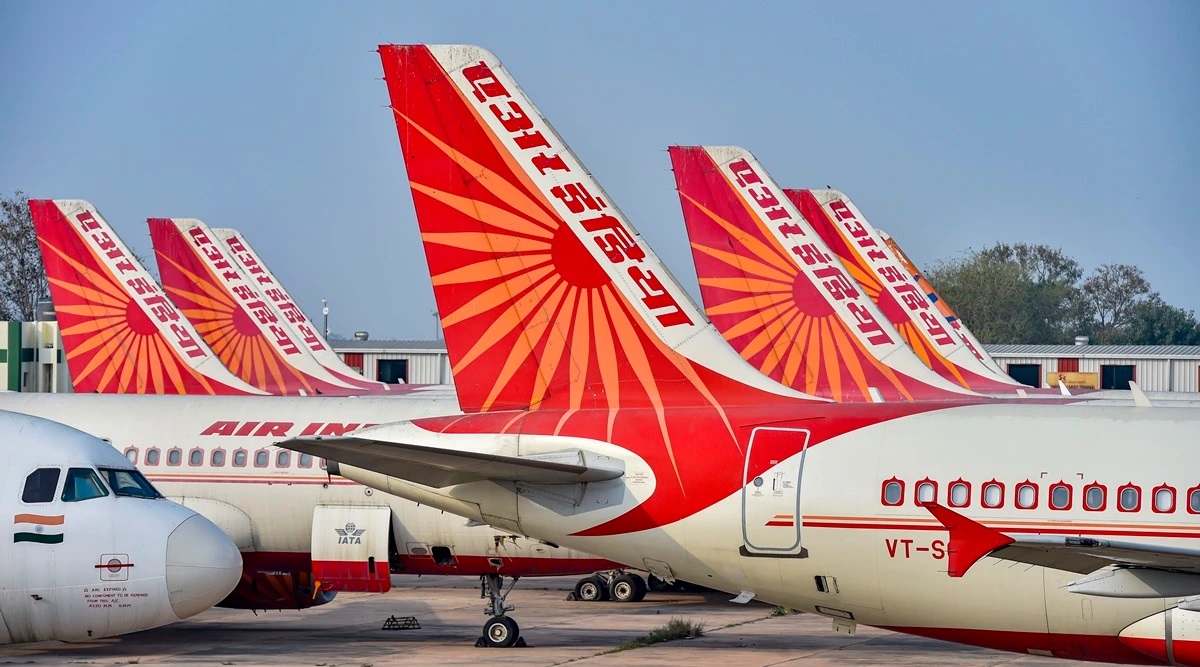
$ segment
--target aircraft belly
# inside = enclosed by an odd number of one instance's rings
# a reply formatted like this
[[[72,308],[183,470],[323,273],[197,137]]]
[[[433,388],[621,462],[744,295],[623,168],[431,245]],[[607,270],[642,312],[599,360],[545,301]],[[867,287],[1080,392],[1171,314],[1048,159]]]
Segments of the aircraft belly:
[[[1072,593],[1067,590],[1067,584],[1080,578],[1079,574],[1046,568],[1033,568],[1041,571],[1044,578],[1044,586],[1047,622],[1052,641],[1052,649],[1056,655],[1068,656],[1074,659],[1095,659],[1100,656],[1088,656],[1088,645],[1076,639],[1081,635],[1095,635],[1116,636],[1131,623],[1164,610],[1167,602],[1160,598],[1132,599],[1109,598]]]

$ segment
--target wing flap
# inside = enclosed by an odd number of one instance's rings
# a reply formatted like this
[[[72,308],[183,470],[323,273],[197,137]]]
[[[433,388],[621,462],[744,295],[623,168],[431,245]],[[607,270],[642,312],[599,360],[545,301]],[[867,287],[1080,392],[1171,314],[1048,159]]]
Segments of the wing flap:
[[[624,474],[622,470],[584,465],[586,458],[582,452],[576,452],[574,457],[564,452],[544,456],[510,456],[394,442],[361,437],[331,437],[309,436],[282,441],[280,446],[323,458],[436,488],[484,480],[550,484],[571,484],[616,479]],[[581,463],[563,463],[563,458],[576,458]]]

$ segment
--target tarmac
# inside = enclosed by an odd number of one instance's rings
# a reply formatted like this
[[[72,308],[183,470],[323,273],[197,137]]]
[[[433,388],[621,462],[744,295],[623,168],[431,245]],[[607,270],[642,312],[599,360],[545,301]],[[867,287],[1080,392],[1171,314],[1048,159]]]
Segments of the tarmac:
[[[508,598],[528,647],[504,649],[474,648],[485,618],[477,580],[457,577],[393,577],[393,590],[386,594],[341,594],[330,604],[303,611],[252,612],[241,610],[212,609],[184,622],[122,637],[72,644],[54,642],[0,647],[0,665],[201,665],[351,667],[500,664],[587,667],[626,665],[814,666],[843,665],[1069,666],[1084,663],[973,648],[861,626],[853,636],[833,633],[831,619],[809,614],[787,614],[761,603],[734,604],[722,593],[649,593],[641,603],[567,601],[575,578],[523,579]],[[701,637],[621,650],[621,646],[665,624],[674,617],[704,624]],[[415,616],[421,629],[382,630],[383,623],[391,616]]]

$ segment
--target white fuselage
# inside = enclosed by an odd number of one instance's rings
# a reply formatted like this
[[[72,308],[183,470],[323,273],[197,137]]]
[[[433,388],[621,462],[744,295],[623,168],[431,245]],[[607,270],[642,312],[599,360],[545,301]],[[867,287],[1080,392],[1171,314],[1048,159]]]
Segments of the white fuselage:
[[[575,535],[627,512],[653,494],[656,473],[629,449],[596,440],[594,452],[625,460],[624,478],[590,484],[587,493],[606,500],[603,510],[574,511],[546,496],[514,494],[501,483],[481,482],[434,490],[343,465],[343,475],[452,511],[465,500],[516,523],[524,533],[674,577],[796,609],[965,642],[1102,660],[1122,629],[1175,603],[1171,598],[1120,599],[1069,593],[1064,585],[1084,575],[985,558],[960,579],[947,576],[947,530],[915,501],[919,486],[934,482],[936,501],[1002,532],[1087,536],[1193,548],[1200,533],[1200,469],[1195,452],[1200,411],[1066,406],[979,405],[938,410],[883,422],[822,441],[819,421],[771,424],[805,438],[809,428],[818,445],[767,468],[765,488],[739,478],[742,470],[731,470],[740,489],[694,515],[654,529],[597,537]],[[1096,484],[1105,490],[1104,509],[1085,509],[1085,488]],[[1003,485],[1003,500],[995,507],[983,507],[984,486],[991,482]],[[1136,510],[1119,506],[1121,487],[1138,487],[1140,499]],[[1018,485],[1037,485],[1032,508],[1017,507]],[[1070,500],[1060,509],[1051,508],[1051,495],[1060,484],[1070,488]],[[891,480],[904,485],[898,504],[885,503],[884,486]],[[950,500],[950,486],[958,482],[971,485],[968,499]],[[1112,638],[1106,643],[1056,646],[1078,636]],[[1155,506],[1156,490],[1173,491],[1174,503]],[[778,557],[743,554],[746,544]],[[522,448],[521,456],[543,453]]]
[[[147,629],[191,616],[219,602],[235,585],[241,573],[241,558],[231,542],[215,525],[193,511],[165,499],[121,496],[104,476],[104,469],[132,469],[131,465],[105,443],[70,428],[22,415],[2,414],[0,420],[4,443],[0,450],[0,508],[9,532],[0,538],[0,643],[98,638]],[[75,496],[73,471],[99,471],[90,497]],[[32,496],[29,476],[53,469],[60,471],[55,482],[44,486],[45,496]],[[10,428],[16,420],[22,424],[18,430]]]
[[[368,424],[458,412],[452,393],[438,398],[403,396],[339,398],[327,397],[223,397],[0,394],[0,408],[56,419],[106,440],[136,463],[164,494],[209,518],[222,527],[244,553],[247,566],[271,570],[280,557],[291,563],[304,562],[317,550],[330,560],[354,560],[353,550],[339,546],[335,529],[348,521],[336,519],[337,513],[384,507],[380,525],[366,536],[383,531],[383,549],[389,528],[394,541],[393,572],[420,574],[579,574],[613,566],[600,559],[485,526],[469,525],[463,517],[386,494],[325,472],[321,462],[274,446],[276,442],[305,433],[336,435]],[[318,525],[314,533],[314,519],[322,511],[336,516]]]

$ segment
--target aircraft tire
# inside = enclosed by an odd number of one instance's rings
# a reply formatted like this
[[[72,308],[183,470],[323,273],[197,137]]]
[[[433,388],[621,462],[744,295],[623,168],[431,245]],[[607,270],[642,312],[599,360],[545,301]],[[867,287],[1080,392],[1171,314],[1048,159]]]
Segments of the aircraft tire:
[[[609,598],[608,586],[599,575],[592,575],[581,579],[576,583],[574,592],[577,600],[584,601],[603,601]]]
[[[488,647],[497,648],[508,648],[513,646],[517,641],[520,635],[519,625],[515,620],[507,616],[494,616],[485,623],[482,634],[484,641]]]
[[[615,602],[638,602],[645,598],[647,588],[646,583],[639,575],[628,573],[623,573],[614,577],[609,586],[609,597]]]

